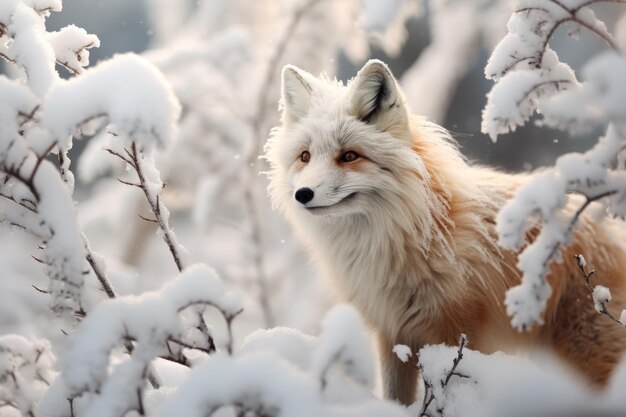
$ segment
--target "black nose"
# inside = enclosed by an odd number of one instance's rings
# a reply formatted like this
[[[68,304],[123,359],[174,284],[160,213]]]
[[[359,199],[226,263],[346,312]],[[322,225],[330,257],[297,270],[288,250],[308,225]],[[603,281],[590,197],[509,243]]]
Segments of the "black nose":
[[[296,191],[295,196],[294,196],[296,200],[302,204],[306,204],[312,200],[314,196],[314,191],[309,188],[301,188]]]

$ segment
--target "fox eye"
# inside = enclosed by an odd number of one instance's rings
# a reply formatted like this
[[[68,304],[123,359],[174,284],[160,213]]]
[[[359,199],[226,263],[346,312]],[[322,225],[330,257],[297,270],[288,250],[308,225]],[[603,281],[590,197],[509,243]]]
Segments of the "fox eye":
[[[340,160],[341,162],[348,163],[354,161],[360,157],[356,152],[352,151],[348,151],[341,155]]]
[[[305,163],[308,163],[310,160],[310,153],[307,151],[303,151],[301,155],[300,156],[300,160]]]

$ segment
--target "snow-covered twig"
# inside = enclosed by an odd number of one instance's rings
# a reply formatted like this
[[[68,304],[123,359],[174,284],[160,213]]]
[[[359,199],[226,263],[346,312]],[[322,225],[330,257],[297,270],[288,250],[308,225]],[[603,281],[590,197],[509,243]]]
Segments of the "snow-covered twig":
[[[184,269],[182,254],[184,250],[177,241],[176,237],[173,232],[169,224],[169,212],[162,203],[159,192],[155,195],[154,190],[146,179],[145,169],[145,165],[135,142],[133,142],[129,154],[131,165],[135,171],[138,177],[140,187],[144,193],[163,235],[163,239],[165,242],[180,273]]]
[[[418,370],[423,379],[425,389],[420,410],[418,416],[421,417],[430,417],[432,415],[429,409],[431,405],[436,399],[435,391],[433,387],[434,382],[425,376],[424,369],[425,364],[420,361],[419,351],[413,354],[409,347],[402,345],[396,345],[393,350],[401,361],[408,364]],[[456,357],[453,360],[451,368],[447,370],[440,381],[441,390],[445,390],[453,376],[461,378],[469,378],[469,376],[457,371],[457,368],[463,358],[463,352],[468,342],[466,334],[461,334],[459,338],[459,343]],[[439,407],[436,411],[440,416],[444,416],[443,408]]]
[[[129,147],[120,152],[109,148],[105,150],[120,159],[130,166],[136,174],[138,182],[134,183],[118,179],[122,183],[140,188],[143,192],[159,227],[162,236],[179,271],[182,272],[185,267],[186,250],[179,244],[175,235],[169,224],[169,211],[164,205],[160,196],[161,191],[164,187],[159,177],[159,173],[154,166],[146,161],[142,152],[138,149],[138,145],[133,141]],[[198,311],[197,320],[197,326],[204,336],[207,344],[206,351],[213,351],[215,344],[203,315]],[[219,309],[226,323],[229,340],[226,347],[228,352],[232,354],[232,344],[233,340],[232,329],[232,322],[241,311],[233,315]]]
[[[590,291],[596,311],[601,314],[606,316],[613,321],[623,327],[626,327],[626,310],[622,311],[620,318],[618,318],[611,313],[608,308],[608,304],[611,300],[611,294],[609,288],[599,285],[592,287],[590,281],[592,276],[596,271],[593,269],[587,272],[587,264],[583,254],[577,254],[573,256],[575,257],[579,269],[585,281],[585,285]]]

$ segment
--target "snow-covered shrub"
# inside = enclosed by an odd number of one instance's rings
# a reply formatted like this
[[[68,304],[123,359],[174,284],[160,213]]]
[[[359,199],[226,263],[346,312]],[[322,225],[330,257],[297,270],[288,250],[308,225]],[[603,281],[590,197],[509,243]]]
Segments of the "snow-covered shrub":
[[[216,350],[212,339],[204,339],[202,333],[179,318],[188,309],[197,305],[203,309],[209,306],[215,307],[228,323],[241,312],[240,300],[233,294],[227,292],[213,270],[203,265],[194,265],[185,269],[177,279],[169,283],[158,292],[122,297],[101,303],[91,312],[71,336],[68,346],[63,355],[61,376],[54,382],[55,387],[40,405],[40,415],[68,415],[69,411],[58,408],[67,398],[84,400],[85,415],[121,415],[131,409],[144,410],[143,395],[145,379],[151,364],[158,356],[189,367],[190,361],[181,349],[191,349],[207,354]],[[113,364],[110,356],[116,347],[120,348],[129,342],[133,344],[130,357]],[[232,335],[229,331],[225,341],[228,351],[232,350]]]
[[[8,407],[18,411],[25,416],[34,416],[39,399],[56,375],[54,371],[55,357],[48,342],[44,340],[31,340],[18,335],[0,336],[0,414],[3,407]]]
[[[257,416],[394,416],[403,417],[408,415],[403,407],[393,403],[377,399],[372,395],[371,390],[374,380],[373,357],[357,312],[352,307],[339,306],[329,312],[325,320],[325,325],[319,338],[308,336],[292,329],[278,328],[270,330],[259,330],[249,335],[243,345],[240,353],[232,357],[221,354],[214,355],[192,370],[187,380],[163,407],[158,416],[200,416],[211,415],[223,407],[236,405],[241,410]]]
[[[74,182],[66,152],[72,147],[72,136],[82,127],[98,118],[107,119],[111,129],[136,141],[143,147],[150,147],[154,142],[163,143],[172,139],[179,112],[178,102],[160,74],[144,60],[134,55],[119,56],[92,69],[84,70],[89,58],[88,48],[99,45],[98,38],[72,25],[53,33],[46,32],[44,22],[50,12],[61,10],[61,1],[34,1],[11,0],[3,3],[0,13],[0,55],[20,73],[14,80],[0,74],[0,90],[4,99],[0,108],[0,171],[3,175],[0,190],[2,198],[0,219],[41,237],[42,255],[37,257],[45,266],[50,282],[48,290],[52,297],[51,306],[54,311],[84,312],[82,294],[88,262],[93,266],[95,259],[77,225],[72,197]],[[70,68],[76,76],[67,81],[61,80],[55,69],[56,64]],[[58,155],[60,171],[47,158],[52,152]]]
[[[560,157],[553,168],[538,174],[517,192],[516,196],[502,209],[496,220],[500,246],[509,249],[523,248],[518,265],[523,272],[522,283],[508,291],[506,298],[507,310],[516,329],[529,329],[535,324],[542,324],[541,314],[552,291],[545,278],[551,262],[558,258],[559,248],[568,242],[579,216],[592,202],[601,204],[605,215],[624,217],[626,213],[626,174],[618,157],[626,142],[626,127],[624,115],[626,107],[626,93],[623,75],[626,68],[626,59],[604,23],[597,18],[591,7],[601,1],[573,0],[518,0],[508,23],[508,33],[496,47],[485,69],[486,76],[496,82],[489,95],[483,114],[482,130],[495,140],[498,136],[526,123],[536,111],[542,116],[539,123],[575,132],[605,125],[606,133],[593,148],[584,153],[571,153]],[[582,83],[576,74],[550,47],[550,41],[557,28],[569,24],[570,34],[575,35],[580,31],[588,31],[605,42],[608,50],[591,59],[582,70]],[[530,227],[539,224],[542,230],[532,244],[525,246],[525,236]],[[579,201],[577,210],[566,207],[570,201]],[[582,196],[580,200],[572,199],[571,194]]]

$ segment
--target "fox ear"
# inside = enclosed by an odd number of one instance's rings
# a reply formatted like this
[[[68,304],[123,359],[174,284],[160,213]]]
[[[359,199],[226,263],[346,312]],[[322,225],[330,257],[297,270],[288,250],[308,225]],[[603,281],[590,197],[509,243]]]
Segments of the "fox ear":
[[[310,104],[312,89],[311,84],[305,79],[313,77],[304,71],[292,65],[287,65],[283,68],[282,75],[282,91],[283,115],[285,122],[291,123],[295,123],[307,114],[310,108]]]
[[[363,67],[352,82],[351,88],[352,112],[360,121],[375,124],[383,131],[406,125],[408,119],[403,97],[394,77],[386,64],[378,60],[370,60]]]

